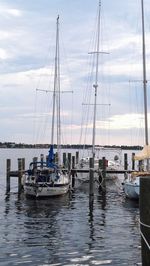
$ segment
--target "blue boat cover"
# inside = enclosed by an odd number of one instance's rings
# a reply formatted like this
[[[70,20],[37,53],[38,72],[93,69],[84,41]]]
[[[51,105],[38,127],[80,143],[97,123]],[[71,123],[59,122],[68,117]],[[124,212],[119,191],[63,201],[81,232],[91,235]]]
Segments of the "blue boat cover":
[[[59,167],[54,163],[54,152],[53,145],[51,145],[50,148],[48,156],[47,165],[49,167],[55,168],[55,169]]]

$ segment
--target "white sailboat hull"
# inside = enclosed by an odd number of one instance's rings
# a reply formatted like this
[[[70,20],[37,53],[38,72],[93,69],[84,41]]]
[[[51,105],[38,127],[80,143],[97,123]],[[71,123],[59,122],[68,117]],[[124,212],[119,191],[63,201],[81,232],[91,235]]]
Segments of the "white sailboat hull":
[[[24,188],[24,192],[26,196],[41,197],[46,197],[57,196],[65,194],[69,191],[70,185],[70,179],[68,174],[59,173],[59,177],[58,179],[58,174],[54,173],[52,173],[49,177],[41,175],[42,176],[34,175],[30,175],[26,174],[24,177],[24,182],[23,186]],[[48,177],[49,181],[47,179]]]
[[[126,197],[127,197],[131,199],[139,199],[140,190],[139,177],[138,175],[134,181],[130,180],[126,180],[124,183],[124,190]]]
[[[37,184],[39,185],[32,184],[28,185],[30,184],[25,184],[24,187],[24,191],[25,195],[29,196],[38,197],[48,197],[57,196],[65,194],[69,191],[69,184],[63,185],[58,187],[56,186],[50,187],[52,186],[47,186],[49,185],[47,182],[47,185],[46,183],[44,187],[43,184]]]

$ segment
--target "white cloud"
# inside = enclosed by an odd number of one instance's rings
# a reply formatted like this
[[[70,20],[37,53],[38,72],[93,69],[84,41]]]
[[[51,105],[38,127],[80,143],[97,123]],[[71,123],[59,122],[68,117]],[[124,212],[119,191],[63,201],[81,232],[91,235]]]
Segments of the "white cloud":
[[[144,127],[144,115],[140,114],[136,114],[132,113],[133,114],[129,114],[115,115],[110,117],[104,121],[97,121],[96,124],[96,128],[98,129],[119,130],[126,129],[124,130],[135,128],[139,129]],[[86,128],[92,129],[93,125],[94,124],[89,123],[87,126],[83,125],[83,129],[84,128],[88,127]],[[74,131],[75,129],[79,129],[80,126],[78,125],[74,125],[73,127]],[[150,120],[150,113],[148,116]]]
[[[0,58],[1,60],[5,60],[9,58],[10,58],[10,56],[7,51],[1,48],[0,49]]]
[[[4,16],[7,15],[8,16],[17,17],[21,17],[22,15],[22,11],[18,9],[6,7],[7,6],[0,6],[0,14]]]

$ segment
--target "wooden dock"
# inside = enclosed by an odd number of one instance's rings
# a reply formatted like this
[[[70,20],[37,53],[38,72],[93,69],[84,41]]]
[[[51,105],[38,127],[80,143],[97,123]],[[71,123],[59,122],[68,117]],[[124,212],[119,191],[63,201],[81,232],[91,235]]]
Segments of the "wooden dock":
[[[91,178],[89,178],[90,182],[90,186],[92,187],[93,185],[91,180],[95,180],[93,178],[94,173],[96,173],[100,176],[101,173],[103,177],[104,178],[105,178],[107,174],[116,174],[114,175],[129,173],[135,171],[134,168],[134,164],[132,164],[132,168],[133,170],[128,170],[128,165],[127,154],[125,154],[124,159],[124,169],[118,170],[107,170],[107,166],[105,157],[99,160],[99,166],[95,169],[93,166],[92,158],[90,158],[89,167],[87,168],[80,168],[78,167],[79,163],[79,152],[77,151],[74,157],[71,153],[65,154],[67,153],[63,153],[63,166],[64,166],[63,170],[65,171],[69,171],[69,172],[72,177],[72,186],[74,186],[77,173],[88,173]],[[25,158],[18,158],[18,170],[12,171],[11,168],[11,160],[7,158],[6,179],[6,194],[10,192],[10,178],[13,177],[17,177],[18,179],[18,193],[22,191],[23,186],[22,185],[22,179],[23,173],[24,175],[26,171],[25,168]],[[40,157],[41,165],[44,160],[44,156],[42,153]],[[33,163],[37,162],[38,158],[34,157],[33,159]],[[57,159],[57,154],[56,157]]]

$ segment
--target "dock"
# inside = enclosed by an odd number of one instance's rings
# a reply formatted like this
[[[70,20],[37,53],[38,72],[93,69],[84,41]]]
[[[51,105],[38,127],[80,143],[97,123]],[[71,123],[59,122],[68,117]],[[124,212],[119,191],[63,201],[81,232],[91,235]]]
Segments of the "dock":
[[[107,174],[116,174],[114,175],[123,174],[129,174],[136,170],[134,170],[134,161],[132,161],[132,170],[128,168],[128,161],[127,154],[124,154],[124,169],[115,170],[107,169],[107,161],[104,156],[101,160],[100,158],[99,162],[98,167],[93,167],[92,157],[89,163],[89,166],[82,168],[79,167],[79,152],[77,151],[74,157],[71,153],[65,154],[67,153],[63,153],[63,159],[62,157],[63,163],[63,168],[61,168],[65,171],[68,171],[72,177],[72,186],[74,187],[76,177],[77,173],[89,173],[89,179],[91,188],[92,186],[94,173],[97,173],[100,177],[100,174],[102,174],[104,179],[105,178]],[[11,160],[7,158],[6,165],[6,194],[10,192],[10,181],[11,177],[17,177],[18,179],[18,193],[19,193],[23,190],[22,179],[23,175],[28,171],[25,168],[25,158],[18,158],[18,169],[16,170],[11,170]],[[41,165],[44,160],[44,156],[42,153],[40,156]],[[33,163],[39,160],[37,157],[34,157],[32,161]],[[56,156],[56,161],[57,159],[57,154]],[[91,175],[93,177],[90,179]]]

